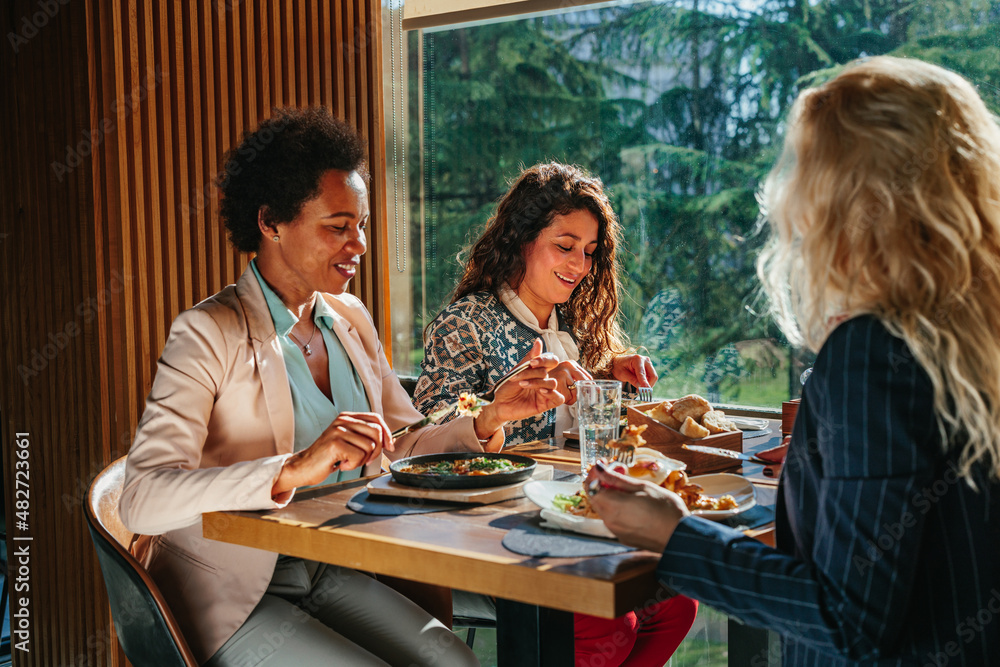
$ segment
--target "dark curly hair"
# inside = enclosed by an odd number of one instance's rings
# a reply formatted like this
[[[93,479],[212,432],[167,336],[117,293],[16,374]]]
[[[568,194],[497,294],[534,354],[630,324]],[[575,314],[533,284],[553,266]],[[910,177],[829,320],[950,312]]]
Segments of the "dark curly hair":
[[[272,224],[288,223],[298,215],[304,203],[317,195],[321,175],[328,170],[357,171],[368,181],[366,143],[348,123],[336,118],[324,107],[302,109],[278,109],[254,131],[245,133],[239,145],[226,153],[223,170],[215,181],[221,194],[220,215],[229,233],[230,241],[236,249],[245,252],[257,252],[262,236],[258,226],[258,212],[263,206],[265,219]]]
[[[452,297],[452,302],[477,291],[488,291],[498,295],[505,282],[515,290],[524,278],[526,271],[524,251],[557,216],[581,210],[589,211],[598,221],[598,246],[593,255],[592,269],[574,290],[569,300],[559,308],[562,316],[579,343],[583,365],[597,373],[606,373],[614,357],[629,351],[628,341],[617,321],[619,294],[617,248],[623,239],[620,223],[609,202],[600,179],[589,175],[579,167],[552,162],[534,166],[522,172],[501,200],[483,235],[471,246],[463,275]]]

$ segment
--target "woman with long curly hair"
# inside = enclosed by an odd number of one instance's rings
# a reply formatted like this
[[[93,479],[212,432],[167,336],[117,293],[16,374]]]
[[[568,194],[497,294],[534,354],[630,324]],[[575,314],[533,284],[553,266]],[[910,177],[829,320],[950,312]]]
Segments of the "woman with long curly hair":
[[[559,389],[571,406],[575,401],[574,381],[598,376],[618,379],[636,386],[650,387],[658,378],[649,358],[633,353],[617,321],[619,296],[617,251],[621,243],[621,227],[600,182],[577,167],[550,162],[525,169],[502,198],[484,233],[473,245],[450,305],[427,327],[424,360],[414,399],[418,409],[425,412],[454,400],[463,391],[484,393],[541,339],[544,348],[564,361],[549,375],[560,381]],[[510,444],[554,436],[573,425],[573,417],[565,407],[510,424]]]
[[[543,348],[561,361],[550,373],[569,406],[576,402],[574,382],[597,375],[644,387],[651,386],[658,378],[649,359],[633,352],[617,322],[619,290],[617,253],[622,229],[599,180],[572,166],[549,162],[524,170],[501,200],[483,235],[475,242],[451,303],[427,328],[425,356],[414,399],[418,409],[425,413],[456,399],[462,392],[483,393],[522,358]],[[576,664],[663,666],[692,625],[698,603],[683,596],[676,596],[613,620],[577,614],[574,618]],[[550,437],[574,425],[573,413],[564,405],[509,424],[508,442],[515,443]],[[493,611],[488,600],[456,591],[455,610],[458,615],[489,616]]]
[[[592,504],[623,542],[664,553],[657,574],[667,585],[757,626],[783,634],[783,665],[1000,665],[1000,375],[1000,128],[971,84],[951,71],[916,60],[878,57],[855,62],[823,86],[803,92],[794,106],[782,157],[768,179],[761,200],[773,233],[757,267],[788,340],[819,350],[812,375],[805,383],[778,492],[776,548],[768,547],[732,529],[692,517],[673,493],[596,468],[589,483]]]

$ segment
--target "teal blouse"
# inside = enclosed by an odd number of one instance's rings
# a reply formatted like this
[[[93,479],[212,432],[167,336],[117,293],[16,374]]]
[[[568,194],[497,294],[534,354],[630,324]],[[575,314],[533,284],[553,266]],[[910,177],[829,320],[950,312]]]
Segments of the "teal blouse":
[[[317,386],[308,367],[301,347],[290,338],[289,333],[298,320],[261,276],[254,259],[250,264],[264,294],[282,350],[292,397],[294,426],[294,451],[300,451],[309,447],[342,411],[370,412],[371,408],[361,380],[332,327],[336,314],[323,297],[317,298],[314,310],[314,321],[325,343],[328,355],[332,402]],[[326,484],[360,477],[361,468],[348,471],[336,471],[321,483]]]

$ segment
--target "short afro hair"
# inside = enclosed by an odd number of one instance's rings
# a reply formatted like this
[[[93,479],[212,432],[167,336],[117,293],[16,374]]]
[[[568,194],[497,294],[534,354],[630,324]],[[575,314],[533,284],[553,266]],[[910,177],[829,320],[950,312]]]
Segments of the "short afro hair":
[[[245,133],[240,144],[225,155],[224,168],[216,180],[220,193],[220,215],[229,233],[229,240],[238,251],[257,252],[262,236],[258,226],[258,211],[264,206],[266,219],[273,224],[288,223],[298,215],[304,203],[318,194],[320,178],[327,170],[358,171],[367,183],[369,178],[366,161],[367,149],[364,141],[348,123],[336,118],[324,107],[301,109],[278,109],[254,131]]]

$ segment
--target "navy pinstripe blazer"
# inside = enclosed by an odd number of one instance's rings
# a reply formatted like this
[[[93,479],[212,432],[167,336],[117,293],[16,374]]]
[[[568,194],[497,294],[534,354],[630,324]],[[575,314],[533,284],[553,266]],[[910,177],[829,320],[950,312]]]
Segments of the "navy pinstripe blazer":
[[[755,626],[775,630],[783,635],[783,665],[855,665],[1000,666],[1000,485],[981,471],[976,475],[977,491],[957,475],[954,448],[947,453],[935,425],[931,381],[901,340],[891,335],[876,318],[864,315],[841,324],[823,345],[803,393],[778,494],[776,550],[728,528],[696,517],[684,518],[664,552],[657,573],[669,586]]]

